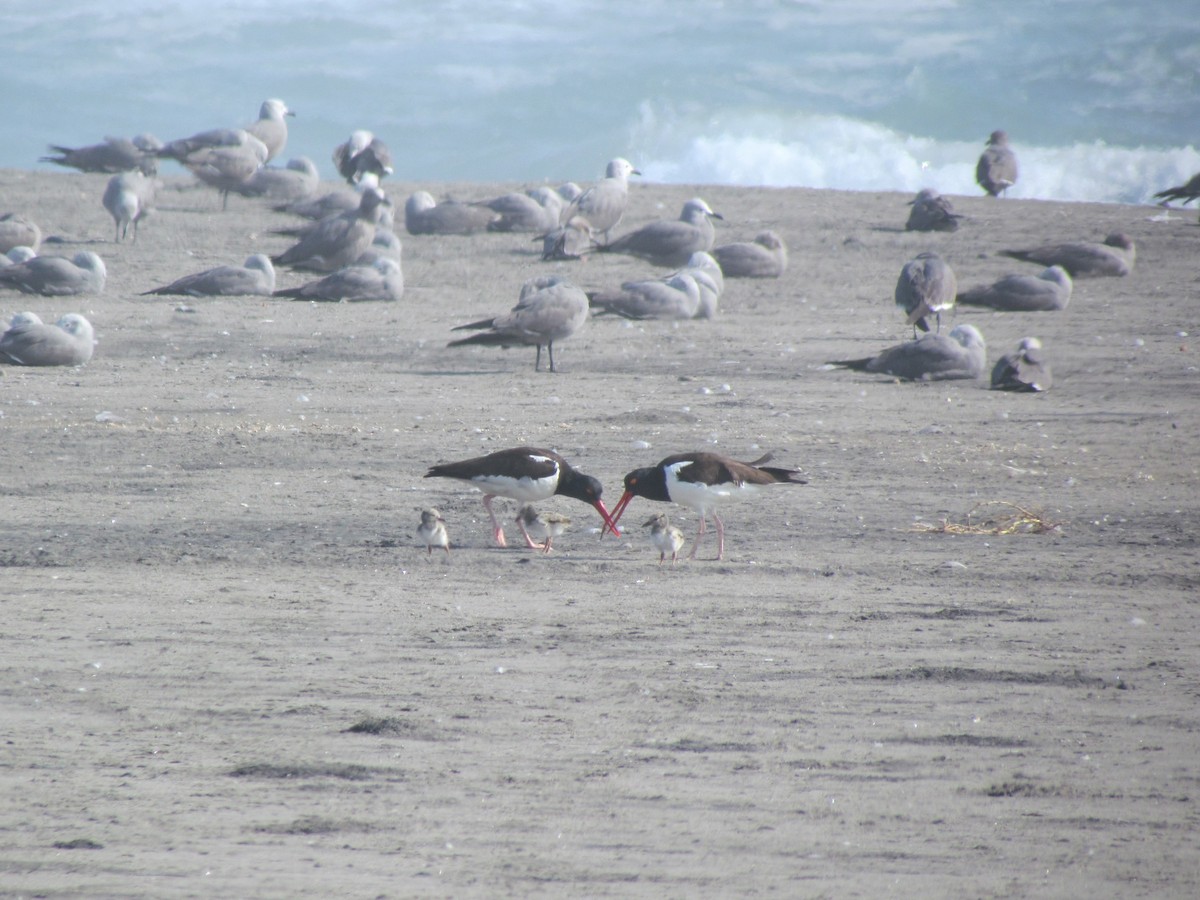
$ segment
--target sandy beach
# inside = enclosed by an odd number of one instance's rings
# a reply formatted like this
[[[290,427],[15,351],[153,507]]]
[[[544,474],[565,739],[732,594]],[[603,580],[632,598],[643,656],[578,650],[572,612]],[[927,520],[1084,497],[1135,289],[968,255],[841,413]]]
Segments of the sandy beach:
[[[136,243],[118,243],[100,199],[107,176],[0,170],[0,212],[21,212],[51,237],[42,254],[99,253],[109,272],[102,295],[50,299],[0,290],[0,315],[83,313],[96,327],[96,354],[84,368],[3,368],[0,377],[3,730],[0,895],[19,897],[1191,897],[1200,894],[1200,491],[1196,212],[953,196],[965,220],[955,234],[905,233],[909,195],[634,183],[621,233],[702,197],[718,212],[717,243],[748,239],[770,227],[786,241],[791,265],[780,280],[729,280],[713,321],[594,320],[554,349],[560,373],[533,373],[534,348],[446,348],[452,327],[510,309],[525,278],[557,271],[589,291],[665,271],[623,256],[547,264],[530,235],[402,236],[405,297],[398,303],[318,304],[277,299],[140,296],[176,277],[290,246],[270,230],[301,223],[258,201],[218,195],[171,170]],[[615,540],[588,506],[558,497],[543,505],[574,520],[549,554],[493,547],[480,493],[453,481],[422,478],[429,465],[525,444],[554,448],[619,499],[623,474],[677,452],[705,449],[802,468],[808,481],[726,507],[727,553],[660,567],[641,522],[664,509],[692,542],[698,522],[690,510],[635,499]],[[1138,243],[1130,277],[1078,280],[1066,311],[1010,314],[961,307],[944,324],[972,323],[987,339],[989,365],[1028,334],[1042,338],[1056,381],[1047,394],[1008,395],[968,381],[915,384],[826,366],[912,337],[891,297],[902,264],[926,249],[940,252],[964,288],[1040,269],[996,254],[1058,240],[1099,240],[1120,230]],[[531,185],[387,183],[399,212],[413,189],[473,201]],[[414,531],[426,506],[445,516],[453,551],[429,556]],[[280,268],[279,289],[315,277]],[[518,504],[495,501],[510,522]]]

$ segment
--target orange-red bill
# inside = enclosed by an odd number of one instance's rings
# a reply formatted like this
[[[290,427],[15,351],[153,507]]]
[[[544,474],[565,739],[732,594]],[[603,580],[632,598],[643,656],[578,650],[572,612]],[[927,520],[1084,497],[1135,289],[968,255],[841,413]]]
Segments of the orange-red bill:
[[[611,531],[615,536],[619,537],[621,533],[618,528],[616,520],[609,512],[604,505],[602,501],[596,500],[593,504],[604,520],[605,526],[602,530],[602,538],[607,531]]]

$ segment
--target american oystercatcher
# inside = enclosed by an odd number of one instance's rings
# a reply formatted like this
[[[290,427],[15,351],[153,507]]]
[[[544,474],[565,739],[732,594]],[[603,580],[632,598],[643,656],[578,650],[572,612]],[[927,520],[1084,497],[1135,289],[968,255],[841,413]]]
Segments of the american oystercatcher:
[[[416,533],[420,539],[427,544],[427,553],[431,554],[434,546],[442,547],[449,557],[449,539],[444,519],[436,508],[428,508],[421,513],[421,521]]]
[[[616,523],[601,500],[602,488],[599,481],[574,469],[562,456],[551,450],[529,447],[518,447],[499,451],[485,456],[432,466],[424,477],[446,477],[468,482],[484,492],[483,502],[491,517],[494,538],[499,547],[507,546],[501,525],[497,520],[491,504],[493,497],[504,496],[525,503],[541,502],[557,494],[583,501],[593,506],[600,514],[607,530],[620,535]],[[543,549],[526,534],[527,545],[533,549]]]
[[[655,466],[636,469],[624,477],[624,493],[614,509],[612,518],[614,525],[618,522],[625,508],[636,495],[652,500],[676,503],[694,509],[700,516],[700,526],[689,558],[694,558],[706,531],[706,516],[711,512],[717,529],[719,545],[717,559],[722,559],[724,552],[724,525],[716,511],[717,505],[728,500],[749,495],[762,486],[779,483],[806,484],[795,469],[763,466],[773,457],[768,454],[751,463],[742,462],[711,452],[696,452],[668,456]]]

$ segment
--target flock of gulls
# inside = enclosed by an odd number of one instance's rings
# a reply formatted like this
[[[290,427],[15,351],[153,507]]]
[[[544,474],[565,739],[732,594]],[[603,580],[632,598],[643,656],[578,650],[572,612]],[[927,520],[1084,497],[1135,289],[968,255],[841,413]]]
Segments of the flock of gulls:
[[[405,292],[395,208],[381,184],[395,170],[386,144],[368,130],[356,131],[332,152],[333,162],[346,187],[322,194],[317,166],[306,157],[272,165],[287,144],[290,110],[282,100],[267,99],[256,121],[243,128],[215,128],[165,144],[148,134],[77,148],[57,146],[41,160],[82,171],[111,174],[100,201],[114,221],[114,241],[137,241],[140,222],[154,212],[159,164],[173,160],[221,195],[223,209],[230,194],[262,199],[305,223],[274,232],[293,241],[284,251],[189,274],[142,292],[148,295],[261,295],[297,300],[341,302],[398,301]],[[535,371],[546,351],[548,370],[557,371],[554,349],[592,318],[610,315],[633,319],[711,319],[716,315],[726,278],[779,278],[789,263],[781,236],[765,230],[750,241],[717,245],[713,221],[723,217],[699,196],[686,201],[677,218],[652,221],[634,230],[620,231],[632,176],[641,174],[627,159],[615,158],[602,178],[584,189],[573,182],[472,202],[441,200],[418,190],[403,204],[404,228],[411,235],[467,235],[485,231],[536,234],[545,260],[581,259],[596,253],[624,254],[672,271],[660,278],[629,281],[611,289],[586,292],[558,273],[528,279],[512,309],[455,328],[468,333],[447,345],[536,346]],[[768,465],[770,456],[746,463],[707,451],[674,455],[624,476],[624,492],[611,514],[601,500],[600,482],[579,472],[552,449],[521,447],[431,467],[425,477],[453,478],[481,490],[496,545],[507,545],[491,501],[499,496],[522,504],[514,522],[528,546],[548,553],[571,519],[533,506],[557,494],[589,503],[604,521],[600,533],[619,535],[619,519],[634,497],[686,506],[700,517],[691,555],[694,559],[712,515],[717,533],[717,559],[724,557],[724,526],[716,507],[769,485],[805,483],[798,470]],[[954,271],[936,252],[921,253],[902,267],[893,294],[914,338],[866,358],[830,361],[830,365],[915,381],[983,378],[987,361],[986,343],[978,328],[963,323],[942,334],[942,316],[959,304],[1019,312],[1064,310],[1075,279],[1129,275],[1135,263],[1135,244],[1124,234],[1113,234],[1101,242],[1069,242],[1001,253],[1043,267],[1037,274],[1012,274],[990,284],[960,290]],[[0,289],[50,297],[100,293],[107,275],[104,260],[89,250],[66,256],[39,255],[43,234],[31,219],[10,211],[0,217]],[[79,366],[91,360],[96,342],[91,322],[74,312],[48,324],[32,312],[20,312],[0,335],[0,364],[27,366]],[[1053,380],[1040,339],[1026,337],[990,371],[992,389],[1035,392],[1050,389]],[[1001,197],[1018,179],[1017,160],[1004,131],[995,131],[978,161],[975,179],[988,196]],[[938,191],[928,187],[911,200],[908,231],[955,231],[963,218]],[[677,559],[685,541],[681,532],[660,512],[643,523],[662,563]],[[428,552],[451,549],[445,521],[437,509],[426,509],[416,533]],[[276,289],[276,266],[314,275],[300,287]],[[1200,197],[1199,174],[1186,184],[1156,196],[1186,202]]]

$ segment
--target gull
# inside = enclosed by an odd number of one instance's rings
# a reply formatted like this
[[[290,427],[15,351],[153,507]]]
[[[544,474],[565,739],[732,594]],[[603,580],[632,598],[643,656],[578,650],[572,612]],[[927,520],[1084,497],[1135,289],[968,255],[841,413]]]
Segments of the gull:
[[[258,121],[246,126],[245,130],[262,142],[268,150],[264,163],[276,158],[285,147],[288,139],[288,128],[285,117],[296,115],[283,101],[277,98],[270,98],[261,103]]]
[[[456,327],[452,330],[476,330],[478,334],[448,343],[450,347],[477,344],[506,348],[513,345],[536,345],[535,371],[539,371],[543,345],[547,347],[550,373],[556,371],[553,353],[553,343],[573,336],[588,319],[589,303],[587,294],[561,276],[536,276],[523,284],[518,303],[509,313]]]
[[[421,521],[416,531],[417,535],[427,545],[427,552],[430,556],[434,547],[441,547],[449,557],[449,540],[444,518],[436,508],[429,508],[421,512]]]
[[[369,188],[379,188],[379,178],[373,174],[367,174],[351,189],[340,189],[323,194],[311,199],[273,206],[274,211],[293,213],[302,217],[316,220],[331,215],[356,209],[360,202],[362,193]]]
[[[891,375],[904,380],[923,381],[962,379],[976,379],[982,376],[986,362],[986,346],[982,334],[973,326],[961,323],[945,335],[927,333],[917,339],[891,347],[872,357],[853,360],[830,361],[829,365],[874,373]]]
[[[696,316],[700,303],[700,290],[696,280],[692,275],[680,272],[664,280],[631,281],[623,283],[619,291],[594,291],[587,294],[590,307],[599,315],[610,313],[631,319],[690,319]]]
[[[120,242],[128,236],[129,226],[133,225],[133,242],[137,240],[139,221],[153,212],[157,185],[156,179],[138,170],[113,175],[108,181],[102,199],[103,205],[115,222],[115,241]]]
[[[288,161],[285,168],[263,166],[255,171],[246,181],[234,186],[233,190],[242,196],[259,197],[286,203],[295,203],[311,199],[318,188],[320,177],[315,163],[307,157],[299,157]]]
[[[1048,266],[1060,265],[1073,279],[1095,277],[1125,277],[1132,271],[1136,257],[1136,248],[1132,238],[1122,233],[1115,233],[1107,236],[1103,243],[1085,242],[1071,242],[1048,245],[1026,250],[1000,250],[999,255]]]
[[[991,374],[991,389],[1018,392],[1042,392],[1050,389],[1052,385],[1052,375],[1050,367],[1044,356],[1041,341],[1035,337],[1025,337],[1020,341],[1016,351],[1004,355],[995,365]]]
[[[221,266],[185,276],[167,285],[142,292],[143,295],[230,296],[237,295],[271,295],[275,285],[275,270],[269,258],[262,254],[254,254],[247,258],[242,266]]]
[[[90,251],[80,251],[71,259],[55,256],[39,256],[0,269],[0,287],[14,288],[26,293],[54,296],[71,295],[102,292],[106,279],[106,267],[98,255]]]
[[[50,145],[50,149],[60,155],[40,157],[39,161],[77,169],[83,172],[112,174],[137,170],[149,175],[155,174],[156,166],[154,152],[163,146],[157,139],[147,134],[132,138],[106,137],[102,143],[76,148],[70,148],[59,145]]]
[[[787,250],[781,238],[774,231],[766,230],[757,234],[752,242],[736,242],[716,247],[711,251],[724,275],[730,277],[777,278],[781,276],[787,267]]]
[[[1200,197],[1200,172],[1188,179],[1185,184],[1165,189],[1154,194],[1154,198],[1162,200],[1162,206],[1173,200],[1178,200],[1184,205]]]
[[[661,266],[676,267],[684,265],[693,252],[712,250],[715,234],[711,219],[724,217],[712,210],[702,198],[692,198],[685,203],[677,220],[657,220],[597,248],[603,251],[633,255]],[[602,230],[593,222],[594,229]]]
[[[980,286],[958,293],[957,302],[962,305],[979,306],[1006,311],[1049,311],[1066,309],[1074,287],[1071,277],[1062,266],[1055,265],[1047,268],[1037,275],[1009,275],[989,285]]]
[[[221,192],[223,210],[227,208],[228,195],[242,186],[261,168],[268,158],[268,150],[262,142],[244,130],[238,130],[236,143],[228,145],[197,150],[181,161],[199,180]]]
[[[405,223],[407,231],[414,235],[467,235],[487,230],[498,220],[497,213],[487,207],[450,200],[439,203],[427,191],[416,191],[407,199],[405,209]]]
[[[563,196],[552,188],[541,186],[523,192],[511,192],[487,201],[480,201],[473,205],[486,207],[498,215],[486,225],[488,230],[506,232],[526,232],[545,234],[557,228],[564,203]]]
[[[0,335],[0,363],[27,366],[76,366],[86,364],[93,355],[95,343],[93,327],[82,315],[72,313],[63,316],[54,324],[45,324],[34,313],[20,313],[14,316],[9,328]]]
[[[989,137],[986,148],[978,160],[976,170],[976,181],[990,196],[995,197],[1005,193],[1009,187],[1016,183],[1018,175],[1017,160],[1015,154],[1009,146],[1007,131],[995,130]]]
[[[542,259],[546,261],[557,260],[576,260],[586,258],[596,247],[590,223],[583,216],[574,215],[562,226],[546,233],[541,239],[543,244]]]
[[[681,529],[671,524],[666,513],[660,512],[649,518],[642,526],[650,528],[650,541],[660,552],[659,566],[661,566],[670,552],[672,565],[676,564],[678,554],[684,544],[684,537]]]
[[[37,256],[37,253],[32,248],[25,246],[17,246],[8,250],[7,253],[0,254],[0,267],[7,267],[19,263],[24,262]]]
[[[932,188],[927,188],[920,191],[914,199],[908,203],[912,206],[905,228],[910,231],[940,231],[951,232],[957,230],[959,221],[964,216],[954,213],[950,200]]]
[[[370,188],[363,192],[359,205],[355,210],[322,219],[291,248],[271,258],[274,263],[325,272],[330,272],[356,261],[372,242],[385,205],[389,202],[378,189]]]
[[[564,209],[560,221],[565,222],[576,215],[581,215],[590,223],[594,232],[603,234],[604,242],[608,241],[610,231],[620,222],[626,209],[628,200],[628,176],[642,174],[625,158],[615,158],[607,164],[605,178],[585,190]]]
[[[367,130],[355,130],[349,139],[335,148],[332,159],[340,175],[351,184],[359,183],[368,172],[379,179],[393,173],[391,155],[387,145]]]
[[[13,248],[19,246],[27,246],[36,251],[40,245],[42,236],[40,228],[31,220],[15,212],[9,212],[0,217],[0,253],[6,253]]]
[[[904,265],[897,281],[894,293],[895,304],[907,314],[906,323],[913,326],[915,338],[917,329],[927,332],[930,328],[925,318],[931,314],[936,317],[938,331],[940,332],[941,313],[954,307],[957,290],[957,282],[954,272],[936,253],[926,251]]]
[[[306,284],[300,287],[276,291],[274,296],[302,300],[334,302],[397,301],[403,296],[404,282],[400,263],[394,259],[380,256],[365,264],[359,262],[342,268],[317,281]]]

